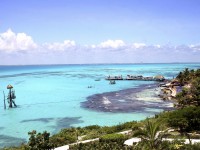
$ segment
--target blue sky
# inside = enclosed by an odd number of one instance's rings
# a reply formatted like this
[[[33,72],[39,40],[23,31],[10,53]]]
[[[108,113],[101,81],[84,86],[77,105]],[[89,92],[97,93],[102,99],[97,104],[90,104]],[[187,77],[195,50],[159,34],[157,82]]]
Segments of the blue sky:
[[[140,61],[145,62],[195,62],[199,60],[200,56],[200,14],[200,0],[107,0],[19,0],[0,0],[0,57],[3,64],[26,64],[45,63],[127,63],[131,63],[135,63]],[[167,59],[166,55],[169,51],[182,56],[169,60]],[[77,60],[65,59],[71,56],[74,56]],[[50,55],[48,60],[43,60],[47,54]],[[90,56],[94,57],[91,62],[87,61]],[[148,55],[142,58],[141,55]],[[78,54],[82,54],[81,58]],[[152,56],[154,58],[148,59]]]

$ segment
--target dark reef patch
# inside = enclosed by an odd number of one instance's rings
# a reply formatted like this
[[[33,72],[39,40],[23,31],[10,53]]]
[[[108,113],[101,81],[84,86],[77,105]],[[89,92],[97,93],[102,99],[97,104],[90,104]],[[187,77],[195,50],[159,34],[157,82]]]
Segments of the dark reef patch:
[[[65,117],[63,118],[57,118],[56,121],[56,125],[54,126],[50,126],[50,127],[55,129],[53,132],[53,134],[57,133],[59,131],[64,128],[69,128],[73,126],[73,124],[77,124],[85,122],[81,120],[81,117]]]
[[[14,137],[5,135],[0,135],[0,147],[11,146],[17,146],[21,144],[21,143],[25,143],[26,141],[26,139]]]
[[[104,75],[101,75],[97,74],[99,75],[95,74],[87,74],[83,73],[85,74],[75,74],[70,77],[82,79],[85,78],[95,79],[96,78],[104,78]]]
[[[153,89],[157,88],[157,84],[153,84],[149,85],[143,85],[136,88],[127,89],[118,91],[102,93],[103,94],[97,94],[87,97],[87,101],[81,103],[81,107],[92,110],[96,111],[109,112],[117,113],[117,112],[121,113],[134,112],[138,112],[147,113],[152,112],[153,109],[157,109],[168,110],[173,109],[168,105],[172,103],[173,102],[159,100],[161,101],[147,101],[138,99],[137,94],[138,93],[144,91],[142,90],[150,89],[154,90]],[[153,95],[154,97],[158,97],[158,95]]]
[[[65,118],[61,118],[57,119],[56,125],[58,126],[56,127],[61,129],[62,128],[68,128],[72,126],[74,124],[82,123],[85,122],[79,119],[82,117],[63,117]]]
[[[39,122],[46,123],[46,124],[52,122],[50,121],[54,121],[56,122],[55,125],[49,126],[46,127],[50,127],[54,129],[53,134],[57,133],[59,131],[64,128],[69,128],[73,126],[75,124],[83,123],[84,121],[81,120],[81,117],[64,117],[62,118],[43,118],[29,119],[20,121],[20,123],[26,123],[31,122],[31,123],[35,122]]]
[[[20,84],[26,81],[24,79],[23,81],[19,81],[15,82],[15,86],[16,85]]]
[[[82,78],[94,78],[98,76],[96,74],[86,74],[85,72],[81,74],[73,74],[73,72],[66,71],[68,72],[63,71],[59,71],[49,72],[42,71],[40,72],[35,72],[27,73],[23,73],[8,75],[0,75],[0,78],[6,78],[21,77],[27,77],[31,76],[37,78],[43,78],[49,76],[58,76],[67,77]],[[18,81],[20,82],[16,82],[16,84],[19,84],[25,81]],[[99,76],[104,77],[103,73],[102,75],[99,75]]]
[[[67,128],[72,126],[72,124],[84,123],[83,122],[83,121],[79,119],[82,117],[65,117],[63,118],[45,118],[29,119],[20,121],[20,123],[35,122],[37,122],[48,123],[52,121],[56,121],[56,126],[51,126],[54,128],[59,128],[59,129],[63,128]]]
[[[19,123],[32,122],[40,122],[47,123],[55,119],[53,118],[36,118],[38,119],[33,119],[23,120]]]
[[[0,76],[0,78],[4,78],[19,77],[25,77],[32,76],[40,78],[40,77],[51,76],[61,76],[66,75],[68,74],[63,74],[66,72],[57,71],[53,72],[49,72],[41,71],[42,72],[37,72],[27,73],[23,73],[8,75],[4,75]]]
[[[5,127],[0,127],[0,131],[1,130],[5,129]]]

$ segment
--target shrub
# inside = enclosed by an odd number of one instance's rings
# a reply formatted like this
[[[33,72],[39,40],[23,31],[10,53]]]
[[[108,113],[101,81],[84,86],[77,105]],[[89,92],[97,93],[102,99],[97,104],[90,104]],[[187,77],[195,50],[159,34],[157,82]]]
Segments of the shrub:
[[[179,128],[181,132],[185,132],[197,130],[200,130],[200,107],[194,107],[190,106],[185,108],[176,110],[169,113],[168,124],[172,127]]]
[[[28,144],[29,149],[31,150],[46,149],[52,149],[53,147],[53,146],[49,139],[50,135],[51,134],[45,131],[42,133],[37,133],[34,129],[33,131],[28,133],[30,136]]]
[[[73,143],[77,141],[77,130],[74,128],[71,128],[67,129],[63,129],[57,134],[53,135],[50,139],[51,143],[53,143],[54,147],[61,146],[66,144]]]
[[[124,141],[128,138],[121,134],[106,134],[108,135],[104,135],[100,137],[99,141],[102,142],[107,142],[105,143],[113,142],[117,142],[119,144],[123,145]]]
[[[94,130],[95,129],[96,130],[102,128],[98,125],[90,125],[92,126],[87,126],[82,129],[90,130]]]
[[[124,146],[118,143],[114,142],[99,142],[95,141],[97,142],[84,143],[84,144],[81,143],[77,145],[70,146],[70,150],[132,150],[132,147]]]

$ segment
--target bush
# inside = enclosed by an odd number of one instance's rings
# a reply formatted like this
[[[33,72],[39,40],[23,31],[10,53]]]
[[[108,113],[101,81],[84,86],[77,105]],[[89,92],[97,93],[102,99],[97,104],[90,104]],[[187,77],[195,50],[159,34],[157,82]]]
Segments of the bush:
[[[127,137],[123,136],[125,135],[119,134],[106,134],[108,135],[101,136],[99,140],[101,142],[107,142],[105,143],[113,142],[117,142],[119,144],[123,145],[124,141],[127,140]]]
[[[71,128],[67,129],[63,129],[57,134],[53,135],[50,139],[51,143],[53,143],[54,147],[61,146],[66,144],[73,143],[77,141],[77,130],[74,128]]]
[[[34,129],[33,131],[28,133],[30,136],[28,144],[28,149],[32,150],[45,149],[51,149],[53,148],[53,144],[51,143],[49,139],[50,135],[51,134],[45,131],[42,133],[37,133]]]
[[[82,129],[91,130],[96,130],[102,128],[98,125],[90,125],[92,126],[87,126]]]
[[[77,129],[81,135],[87,135],[82,139],[85,140],[93,138],[96,138],[106,134],[110,134],[122,131],[129,129],[129,130],[136,124],[138,123],[135,121],[131,121],[133,122],[128,122],[121,124],[113,126],[103,126],[103,127],[96,125],[89,126],[81,128],[77,128]]]
[[[97,138],[102,135],[98,130],[93,130],[89,132],[86,136],[81,139],[84,140],[85,140]]]
[[[181,132],[187,132],[191,131],[200,130],[200,107],[194,107],[190,106],[185,108],[176,110],[169,113],[168,124],[172,127],[179,128]]]
[[[95,141],[97,142],[84,143],[84,144],[81,143],[77,145],[70,146],[70,150],[132,150],[132,147],[124,146],[119,144],[115,142],[99,142]]]

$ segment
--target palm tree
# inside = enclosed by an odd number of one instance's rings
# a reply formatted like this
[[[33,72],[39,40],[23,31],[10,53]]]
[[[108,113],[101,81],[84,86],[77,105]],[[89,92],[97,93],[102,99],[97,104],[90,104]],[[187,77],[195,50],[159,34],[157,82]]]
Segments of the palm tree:
[[[167,135],[166,134],[169,129],[165,130],[166,131],[161,131],[161,127],[160,123],[153,121],[151,121],[148,119],[143,128],[139,128],[134,134],[134,136],[136,136],[141,138],[141,142],[140,144],[144,145],[142,146],[147,146],[149,149],[154,150],[152,149],[157,149],[160,145],[162,141],[162,138]]]

